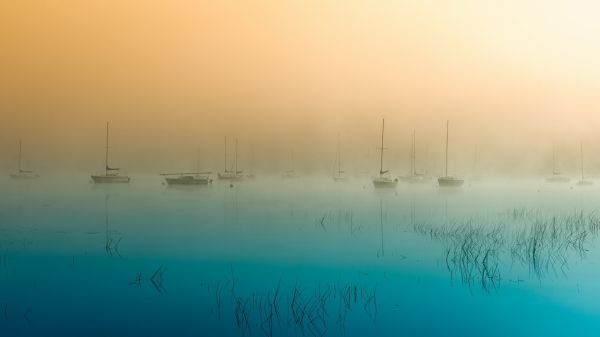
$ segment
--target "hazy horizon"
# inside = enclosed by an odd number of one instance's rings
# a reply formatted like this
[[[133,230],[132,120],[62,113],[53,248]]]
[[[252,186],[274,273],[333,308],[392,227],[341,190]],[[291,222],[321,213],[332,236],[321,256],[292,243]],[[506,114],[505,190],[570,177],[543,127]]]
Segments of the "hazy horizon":
[[[0,110],[4,123],[0,123],[0,169],[6,173],[15,169],[18,140],[23,140],[25,166],[37,171],[68,170],[96,172],[103,169],[104,122],[111,121],[112,163],[132,173],[192,170],[200,156],[202,169],[217,171],[223,168],[223,138],[229,136],[231,156],[235,137],[239,139],[240,167],[248,171],[276,172],[290,169],[290,151],[294,152],[295,169],[306,172],[325,172],[333,167],[338,133],[342,140],[342,160],[347,171],[378,170],[376,155],[382,118],[386,118],[386,166],[395,176],[407,173],[412,130],[417,133],[417,167],[434,175],[442,173],[446,119],[451,122],[450,171],[463,176],[472,173],[476,151],[481,174],[550,174],[552,150],[556,146],[558,168],[571,175],[579,173],[579,143],[584,142],[586,169],[592,175],[600,170],[600,138],[593,136],[600,123],[597,93],[600,89],[600,47],[594,42],[600,30],[599,7],[593,2],[519,2],[485,3],[470,1],[447,3],[381,1],[377,3],[345,2],[217,2],[179,1],[177,7],[166,1],[51,2],[21,1],[1,4],[0,61]]]

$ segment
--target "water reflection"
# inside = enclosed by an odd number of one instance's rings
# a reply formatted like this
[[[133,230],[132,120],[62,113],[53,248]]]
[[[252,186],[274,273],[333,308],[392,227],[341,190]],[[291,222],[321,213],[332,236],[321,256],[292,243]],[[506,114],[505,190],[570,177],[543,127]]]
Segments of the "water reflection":
[[[0,306],[4,319],[0,332],[7,336],[69,335],[111,335],[102,322],[108,322],[123,335],[151,335],[290,336],[439,335],[451,329],[461,335],[501,335],[520,330],[522,322],[519,307],[546,317],[552,329],[547,335],[566,333],[558,324],[567,311],[577,318],[579,331],[600,327],[596,316],[584,315],[597,307],[585,299],[600,295],[593,260],[599,256],[595,248],[600,219],[594,211],[594,198],[573,198],[565,190],[540,192],[535,185],[518,188],[469,186],[456,193],[441,193],[436,186],[401,186],[392,193],[373,193],[365,190],[360,182],[344,184],[306,179],[286,182],[284,186],[262,179],[229,187],[225,183],[192,190],[166,187],[148,178],[150,182],[117,187],[45,184],[26,187],[6,184],[0,205]],[[506,318],[506,329],[488,333],[499,314]],[[433,309],[441,321],[436,325],[429,324]],[[473,323],[474,316],[482,326]]]
[[[122,238],[119,232],[112,230],[111,229],[109,217],[109,196],[107,193],[105,196],[104,208],[105,218],[105,243],[104,247],[105,251],[108,256],[117,256],[122,258],[119,250],[119,246],[121,242]]]

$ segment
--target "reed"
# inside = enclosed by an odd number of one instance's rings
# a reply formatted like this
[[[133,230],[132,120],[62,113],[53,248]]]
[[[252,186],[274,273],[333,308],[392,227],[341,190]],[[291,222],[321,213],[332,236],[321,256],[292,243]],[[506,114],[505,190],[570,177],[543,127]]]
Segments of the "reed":
[[[420,235],[440,242],[444,245],[443,258],[451,278],[459,277],[463,283],[470,287],[478,284],[485,292],[494,289],[502,279],[502,266],[517,263],[529,269],[530,273],[540,280],[549,272],[565,275],[568,268],[569,257],[576,256],[581,259],[586,256],[587,246],[593,238],[597,238],[600,227],[600,219],[595,212],[587,213],[580,211],[569,214],[548,217],[534,209],[514,209],[501,213],[498,218],[484,222],[478,219],[452,220],[441,224],[417,223],[413,224],[413,231]]]

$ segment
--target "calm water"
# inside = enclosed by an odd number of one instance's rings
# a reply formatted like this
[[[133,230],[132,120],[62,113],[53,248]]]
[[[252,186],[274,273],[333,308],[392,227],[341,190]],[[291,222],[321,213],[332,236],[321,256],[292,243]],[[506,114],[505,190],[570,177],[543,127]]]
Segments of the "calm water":
[[[327,178],[285,180],[264,178],[235,184],[233,188],[218,182],[207,188],[169,188],[157,177],[142,177],[122,186],[93,186],[85,176],[42,178],[37,181],[17,182],[2,178],[0,187],[0,336],[415,336],[544,336],[587,335],[600,329],[600,281],[598,237],[600,218],[595,212],[600,195],[600,187],[574,188],[527,181],[467,184],[459,191],[441,191],[434,182],[420,186],[399,185],[395,192],[376,193],[367,179],[336,183]]]

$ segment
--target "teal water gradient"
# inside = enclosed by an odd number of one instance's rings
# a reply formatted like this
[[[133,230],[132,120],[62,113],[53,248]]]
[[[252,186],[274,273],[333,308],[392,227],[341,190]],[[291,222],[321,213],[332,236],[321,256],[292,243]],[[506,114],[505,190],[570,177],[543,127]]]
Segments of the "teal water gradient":
[[[130,185],[94,186],[84,177],[43,177],[37,181],[0,181],[0,336],[384,336],[583,336],[600,329],[600,279],[595,212],[600,194],[599,188],[578,189],[535,182],[467,184],[461,191],[442,191],[433,183],[418,186],[400,185],[395,192],[375,192],[367,179],[336,183],[327,178],[285,180],[266,178],[234,184],[233,188],[218,182],[209,187],[169,188],[152,176],[134,179]]]

